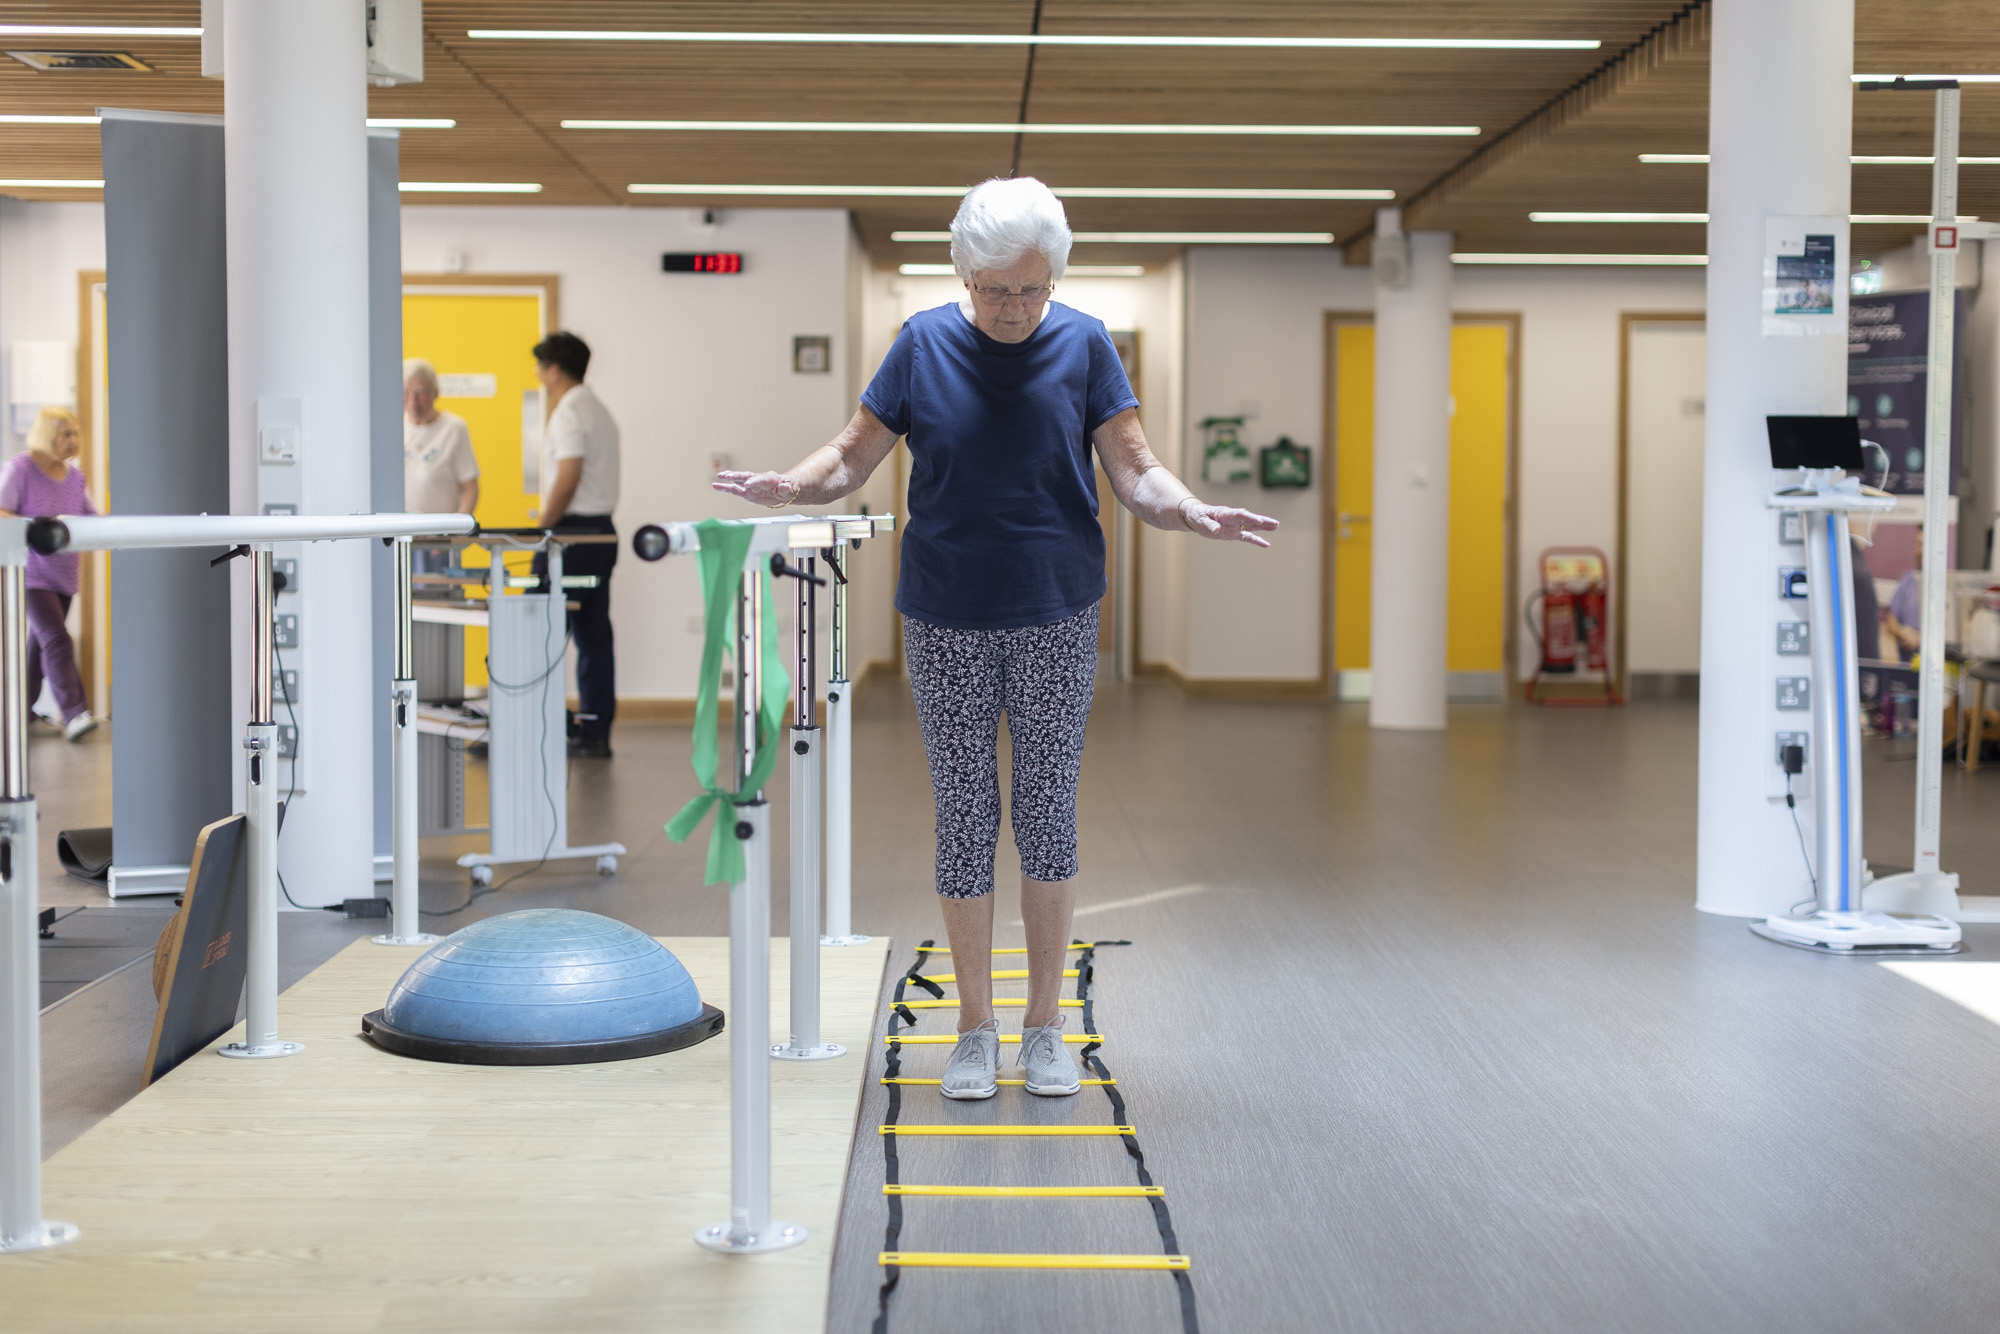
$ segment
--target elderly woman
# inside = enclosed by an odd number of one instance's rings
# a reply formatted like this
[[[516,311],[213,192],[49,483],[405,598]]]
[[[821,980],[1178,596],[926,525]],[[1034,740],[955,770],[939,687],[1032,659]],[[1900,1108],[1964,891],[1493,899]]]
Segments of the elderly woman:
[[[1030,1094],[1057,1096],[1078,1092],[1078,1070],[1063,1041],[1059,999],[1078,875],[1075,796],[1097,660],[1099,604],[1106,590],[1105,555],[1091,455],[1094,447],[1119,501],[1150,526],[1263,547],[1276,521],[1243,509],[1204,504],[1153,456],[1139,424],[1136,399],[1103,323],[1050,299],[1073,239],[1060,203],[1039,180],[988,180],[965,195],[951,228],[953,260],[968,298],[910,317],[840,436],[786,472],[718,473],[716,489],[766,505],[828,504],[857,490],[906,434],[913,459],[896,606],[903,615],[907,665],[933,781],[937,832],[936,879],[958,981],[960,1037],[940,1086],[947,1099],[983,1099],[995,1094],[999,1046],[990,985],[995,850],[1001,811],[996,754],[998,719],[1006,714],[1012,747],[1012,826],[1020,861],[1030,981],[1018,1059]]]
[[[418,357],[404,361],[405,463],[405,508],[412,513],[474,513],[477,505],[480,473],[464,418],[436,407],[441,388],[433,363]]]
[[[28,657],[27,700],[32,707],[46,678],[59,710],[67,740],[77,742],[98,725],[87,708],[72,641],[64,621],[79,587],[79,557],[73,551],[46,555],[30,550],[26,570],[26,608],[32,644]],[[96,514],[84,472],[72,463],[81,451],[84,436],[78,417],[67,407],[43,406],[28,433],[25,450],[0,465],[0,513],[30,517]]]

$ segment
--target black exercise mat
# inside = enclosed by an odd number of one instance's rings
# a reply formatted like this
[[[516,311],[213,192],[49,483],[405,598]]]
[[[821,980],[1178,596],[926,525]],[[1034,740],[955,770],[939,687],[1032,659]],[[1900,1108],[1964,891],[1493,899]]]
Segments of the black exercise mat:
[[[57,843],[58,858],[65,871],[72,876],[101,883],[106,881],[113,861],[111,826],[59,831]]]

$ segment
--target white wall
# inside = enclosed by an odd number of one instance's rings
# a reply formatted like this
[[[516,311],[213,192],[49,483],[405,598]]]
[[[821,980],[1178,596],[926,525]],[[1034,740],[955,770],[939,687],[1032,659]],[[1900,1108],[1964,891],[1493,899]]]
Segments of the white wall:
[[[709,456],[724,451],[744,469],[786,468],[833,436],[852,412],[848,302],[850,246],[848,216],[839,210],[729,210],[713,228],[680,209],[414,206],[403,210],[403,261],[406,272],[442,272],[447,248],[463,252],[469,271],[560,274],[560,322],[588,342],[594,353],[588,378],[621,425],[622,496],[615,517],[622,534],[655,520],[750,516],[756,510],[710,491]],[[641,564],[626,549],[612,585],[621,698],[693,696],[700,659],[699,593],[694,561]],[[733,250],[746,255],[741,276],[663,274],[659,255],[670,250]],[[793,334],[831,335],[834,365],[828,374],[795,374],[790,367]]]
[[[103,269],[105,262],[103,208],[100,203],[46,203],[0,198],[0,405],[11,398],[11,346],[17,341],[66,340],[74,350],[78,334],[78,272]],[[25,440],[13,430],[10,411],[0,426],[0,452],[9,456],[25,446]]]
[[[1240,503],[1265,506],[1285,523],[1275,554],[1204,545],[1190,552],[1188,673],[1198,677],[1312,677],[1318,669],[1319,485],[1327,473],[1322,424],[1324,310],[1373,310],[1373,291],[1367,269],[1345,265],[1333,250],[1195,249],[1189,253],[1187,441],[1198,450],[1201,417],[1251,412],[1250,441],[1265,445],[1281,433],[1317,447],[1314,490],[1289,496],[1244,486]],[[1535,555],[1546,545],[1585,544],[1616,550],[1620,312],[1700,311],[1705,298],[1701,269],[1490,268],[1466,266],[1455,269],[1455,311],[1521,314],[1517,592],[1523,598],[1535,585]],[[1533,669],[1534,642],[1520,635],[1519,671]]]

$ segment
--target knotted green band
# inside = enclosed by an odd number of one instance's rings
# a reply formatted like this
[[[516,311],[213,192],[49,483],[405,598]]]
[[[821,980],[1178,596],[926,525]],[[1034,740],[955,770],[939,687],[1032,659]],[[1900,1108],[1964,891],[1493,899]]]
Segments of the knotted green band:
[[[755,751],[751,772],[741,790],[730,790],[717,784],[720,677],[724,655],[732,649],[740,581],[756,525],[711,519],[696,525],[700,544],[698,558],[704,598],[705,638],[693,733],[692,768],[704,791],[685,805],[665,827],[670,839],[684,842],[714,810],[704,884],[741,882],[745,874],[743,852],[728,808],[750,801],[759,793],[775,767],[790,686],[778,635],[768,569],[756,571],[761,584],[761,698],[757,703]],[[738,688],[746,674],[738,663]]]

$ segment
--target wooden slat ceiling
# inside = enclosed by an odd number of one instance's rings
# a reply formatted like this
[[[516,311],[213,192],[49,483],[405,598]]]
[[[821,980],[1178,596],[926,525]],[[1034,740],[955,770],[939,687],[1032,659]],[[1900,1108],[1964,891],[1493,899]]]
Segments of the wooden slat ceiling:
[[[1699,251],[1699,226],[1533,224],[1530,210],[1702,211],[1706,173],[1698,166],[1641,165],[1638,153],[1706,151],[1706,27],[1683,0],[1554,0],[1535,6],[1475,0],[1042,0],[1043,33],[1598,38],[1595,52],[1038,48],[1003,47],[501,42],[468,39],[470,28],[674,29],[1028,32],[1035,0],[944,7],[918,3],[643,3],[638,0],[433,0],[425,6],[426,81],[370,91],[371,115],[455,118],[457,129],[405,131],[401,167],[405,181],[538,181],[539,195],[409,195],[410,202],[686,207],[706,205],[849,207],[876,262],[944,259],[943,246],[893,243],[893,229],[941,230],[952,201],[631,196],[631,182],[913,185],[963,185],[1014,169],[1065,186],[1375,187],[1418,198],[1412,224],[1452,229],[1464,251]],[[751,119],[1016,121],[1035,122],[1478,124],[1477,138],[1023,135],[1001,135],[564,131],[562,119]],[[199,77],[199,42],[189,39],[9,39],[12,46],[124,49],[155,67],[154,73],[42,73],[0,58],[0,112],[82,114],[102,105],[220,113],[222,85]],[[2000,52],[1964,39],[1991,26],[1993,0],[1858,0],[1856,69],[1886,72],[2000,72]],[[1364,236],[1375,204],[1363,202],[1068,200],[1078,231],[1332,231],[1344,241]],[[1465,159],[1678,17],[1692,34],[1547,131],[1467,169]],[[0,178],[94,178],[100,174],[95,128],[0,125]],[[198,26],[199,0],[51,0],[0,5],[0,21]],[[1931,101],[1918,94],[1857,95],[1857,154],[1928,154]],[[1921,166],[1856,166],[1853,206],[1862,213],[1926,213],[1930,173]],[[2000,85],[1966,87],[1963,152],[2000,156]],[[2000,166],[1964,171],[1961,212],[2000,215]],[[1158,261],[1162,246],[1079,246],[1076,262]],[[1915,227],[1856,227],[1857,255],[1903,244]],[[22,198],[94,198],[89,192],[13,189]],[[1458,166],[1450,185],[1423,193]]]

